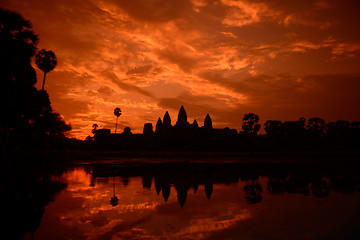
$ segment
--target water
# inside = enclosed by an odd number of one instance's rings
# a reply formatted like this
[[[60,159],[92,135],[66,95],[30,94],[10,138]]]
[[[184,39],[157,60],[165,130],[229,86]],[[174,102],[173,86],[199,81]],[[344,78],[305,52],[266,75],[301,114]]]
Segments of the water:
[[[307,165],[251,165],[247,164],[209,165],[204,164],[116,165],[102,163],[94,165],[87,164],[49,173],[47,177],[35,178],[40,190],[31,190],[31,200],[38,210],[31,210],[27,223],[33,226],[23,227],[23,239],[210,239],[359,239],[360,233],[360,205],[360,176],[352,167],[330,167]],[[40,194],[45,200],[41,203],[37,203],[36,194]]]

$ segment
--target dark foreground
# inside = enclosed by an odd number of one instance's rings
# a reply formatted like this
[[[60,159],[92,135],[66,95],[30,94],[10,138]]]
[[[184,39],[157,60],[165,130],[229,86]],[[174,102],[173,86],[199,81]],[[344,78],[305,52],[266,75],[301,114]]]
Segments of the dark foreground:
[[[335,154],[296,154],[292,156],[276,155],[210,156],[154,156],[143,157],[131,155],[118,157],[119,152],[108,152],[89,155],[82,153],[53,155],[52,164],[44,163],[45,152],[40,156],[37,164],[25,164],[32,156],[27,159],[18,159],[18,164],[11,164],[3,168],[1,174],[1,195],[3,199],[5,226],[4,236],[10,236],[14,239],[184,239],[360,239],[360,223],[358,219],[360,212],[360,172],[356,154],[351,153]]]

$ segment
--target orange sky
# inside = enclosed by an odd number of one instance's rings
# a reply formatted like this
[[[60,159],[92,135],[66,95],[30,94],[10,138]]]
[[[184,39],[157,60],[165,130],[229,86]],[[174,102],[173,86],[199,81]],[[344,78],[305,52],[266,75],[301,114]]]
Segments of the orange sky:
[[[196,118],[201,127],[207,112],[212,118],[214,127],[230,127],[240,130],[242,116],[248,112],[256,112],[262,120],[295,120],[299,117],[321,117],[328,121],[342,119],[351,121],[360,120],[360,27],[359,2],[354,0],[304,0],[300,1],[264,0],[245,1],[225,0],[147,0],[51,0],[2,0],[0,6],[20,12],[33,23],[33,28],[40,38],[39,49],[54,50],[58,59],[58,66],[48,74],[45,88],[49,93],[53,108],[63,116],[74,127],[70,135],[81,139],[91,134],[92,125],[96,123],[102,128],[114,128],[115,123],[114,108],[119,106],[123,112],[118,125],[121,130],[126,126],[130,126],[133,132],[142,132],[144,122],[153,123],[168,110],[174,123],[181,104],[186,108],[190,122]],[[43,73],[37,70],[39,80],[36,87],[41,88]]]

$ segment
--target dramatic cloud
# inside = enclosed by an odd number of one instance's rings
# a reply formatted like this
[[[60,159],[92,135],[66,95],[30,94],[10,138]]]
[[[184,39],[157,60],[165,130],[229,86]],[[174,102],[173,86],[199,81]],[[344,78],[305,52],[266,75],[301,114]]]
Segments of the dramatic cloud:
[[[72,136],[83,138],[90,134],[92,124],[97,123],[101,127],[114,128],[113,108],[120,107],[124,113],[119,120],[119,128],[130,126],[134,132],[142,132],[144,122],[154,123],[168,109],[174,121],[181,105],[185,106],[191,121],[196,118],[201,123],[206,113],[210,114],[216,127],[240,128],[242,115],[248,112],[257,112],[262,120],[273,119],[283,120],[317,116],[330,120],[343,119],[351,121],[360,120],[358,92],[360,88],[360,50],[359,5],[358,1],[322,0],[288,1],[276,0],[182,0],[170,1],[140,0],[129,1],[101,0],[81,0],[77,1],[63,0],[45,1],[41,0],[19,1],[3,0],[0,6],[20,12],[33,23],[34,30],[40,37],[39,47],[55,51],[59,64],[48,76],[45,88],[49,93],[53,106],[73,127]],[[42,78],[42,72],[37,69],[38,79]]]

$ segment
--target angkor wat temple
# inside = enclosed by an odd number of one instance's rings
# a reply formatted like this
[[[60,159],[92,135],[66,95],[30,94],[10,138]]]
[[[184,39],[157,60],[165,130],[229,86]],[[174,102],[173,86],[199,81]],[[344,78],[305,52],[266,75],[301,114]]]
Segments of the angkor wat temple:
[[[219,129],[213,128],[211,118],[209,114],[206,115],[203,126],[199,126],[198,122],[195,120],[191,123],[188,122],[187,114],[184,107],[181,105],[176,123],[173,126],[170,115],[167,110],[162,119],[159,116],[154,131],[152,123],[145,123],[144,125],[143,134],[132,134],[130,128],[126,127],[121,134],[112,134],[110,129],[98,129],[94,136],[94,142],[96,146],[104,148],[129,149],[143,149],[162,150],[166,149],[177,150],[195,150],[199,149],[206,150],[214,148],[233,148],[237,145],[238,133],[236,129],[228,129],[230,128]]]

